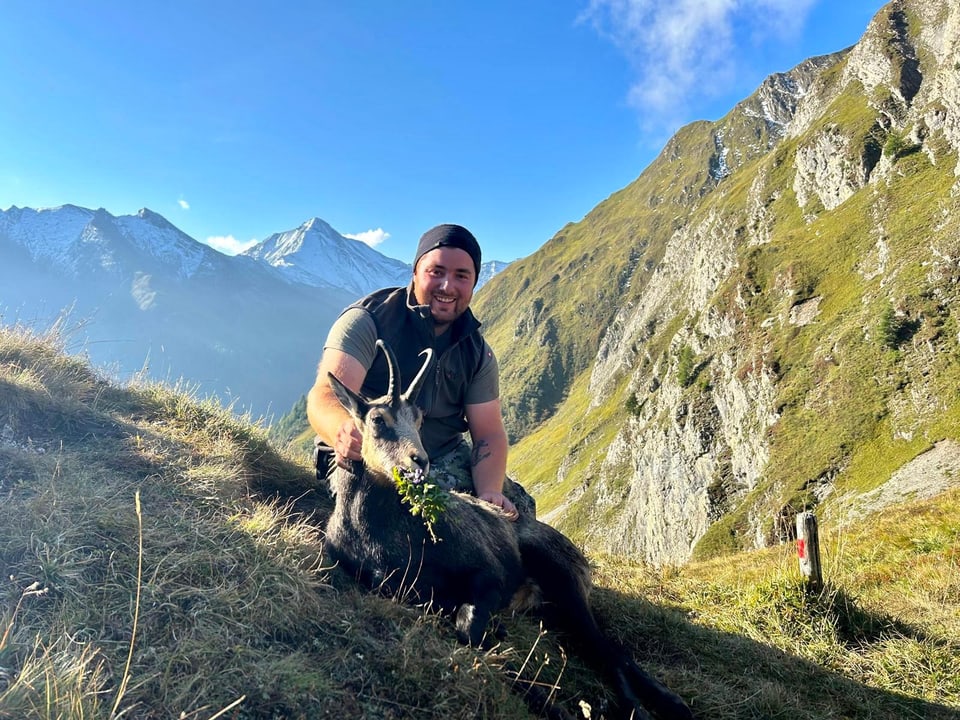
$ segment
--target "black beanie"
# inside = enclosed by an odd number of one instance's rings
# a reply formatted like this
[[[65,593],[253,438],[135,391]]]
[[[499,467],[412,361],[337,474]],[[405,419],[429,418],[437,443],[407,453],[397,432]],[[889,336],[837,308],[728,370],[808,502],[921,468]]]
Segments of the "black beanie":
[[[473,260],[475,271],[474,286],[479,278],[481,263],[481,250],[478,242],[471,232],[462,226],[454,224],[441,224],[425,232],[419,242],[416,255],[413,264],[415,268],[420,258],[429,251],[441,247],[452,247],[461,249],[468,253]]]

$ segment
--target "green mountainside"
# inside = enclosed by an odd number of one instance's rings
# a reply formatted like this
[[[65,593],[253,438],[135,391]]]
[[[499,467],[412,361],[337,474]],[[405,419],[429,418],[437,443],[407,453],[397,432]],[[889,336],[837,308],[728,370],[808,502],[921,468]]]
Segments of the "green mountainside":
[[[877,498],[924,492],[924,468],[937,467],[927,490],[960,483],[960,352],[956,311],[960,278],[960,190],[957,178],[960,143],[960,3],[902,0],[881,9],[857,46],[775,76],[718,122],[696,122],[682,129],[634,183],[610,196],[580,222],[567,225],[536,254],[514,263],[485,287],[473,305],[501,362],[503,406],[514,445],[509,470],[534,492],[545,517],[590,549],[671,565],[789,539],[795,512],[811,508],[834,520],[882,508]]]
[[[534,718],[513,678],[536,682],[575,717],[605,719],[606,692],[594,672],[563,649],[563,638],[543,629],[535,615],[503,616],[504,639],[488,650],[460,647],[450,622],[428,611],[364,592],[321,556],[322,527],[332,502],[307,464],[275,450],[262,429],[209,401],[200,402],[175,388],[153,385],[119,387],[101,379],[84,358],[64,355],[61,341],[0,327],[0,675],[0,720],[206,719],[258,720],[336,718],[439,720]],[[792,548],[783,546],[663,570],[596,553],[593,603],[599,620],[653,673],[685,698],[700,720],[857,718],[955,720],[960,712],[960,492],[955,488],[928,500],[897,503],[882,518],[857,521],[822,535],[825,587],[812,593],[801,582]]]

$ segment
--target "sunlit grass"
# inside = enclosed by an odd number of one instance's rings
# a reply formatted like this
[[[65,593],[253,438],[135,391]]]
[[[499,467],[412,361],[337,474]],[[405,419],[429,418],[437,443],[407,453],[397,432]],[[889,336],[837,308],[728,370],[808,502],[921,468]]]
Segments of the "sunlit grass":
[[[257,428],[204,401],[170,397],[166,388],[118,388],[102,383],[84,364],[46,351],[43,340],[1,330],[0,377],[16,409],[5,418],[19,441],[23,428],[43,428],[54,414],[77,412],[31,444],[0,447],[4,511],[0,519],[0,718],[7,720],[69,718],[298,718],[336,716],[372,718],[526,718],[532,715],[513,685],[518,670],[574,712],[586,701],[600,717],[607,691],[593,672],[533,617],[505,617],[506,641],[486,651],[460,647],[446,619],[359,591],[351,579],[326,566],[320,551],[322,519],[331,506],[325,490],[315,488],[311,467],[278,454]],[[960,708],[958,684],[960,493],[954,492],[851,525],[827,524],[822,533],[826,587],[821,594],[808,594],[800,578],[790,545],[660,571],[618,558],[596,557],[594,604],[601,621],[645,666],[688,700],[700,718],[823,717],[955,717]],[[51,401],[46,406],[31,401],[37,386],[17,379],[27,356]]]

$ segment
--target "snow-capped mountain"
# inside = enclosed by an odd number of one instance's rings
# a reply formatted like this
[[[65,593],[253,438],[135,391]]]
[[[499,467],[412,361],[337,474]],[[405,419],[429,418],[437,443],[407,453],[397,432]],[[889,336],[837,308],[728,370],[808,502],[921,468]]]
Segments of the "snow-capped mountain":
[[[510,263],[495,260],[482,263],[475,291],[484,285],[496,275],[503,271]]]
[[[359,297],[382,287],[406,285],[410,280],[413,266],[381,254],[363,242],[345,237],[320,218],[314,217],[295,229],[272,235],[243,254],[277,268],[288,281],[321,287],[341,288]]]
[[[383,255],[361,241],[344,237],[323,220],[315,217],[293,230],[275,234],[246,251],[242,254],[265,263],[277,269],[288,281],[321,287],[331,287],[344,289],[358,298],[382,287],[404,286],[409,283],[413,270],[412,265]],[[500,261],[482,263],[476,290],[510,264]]]
[[[355,293],[341,288],[313,286],[287,282],[277,270],[250,257],[227,257],[189,237],[156,213],[144,209],[134,215],[115,217],[106,211],[66,206],[39,210],[14,207],[0,213],[0,322],[25,324],[42,330],[56,323],[65,331],[68,349],[82,351],[122,380],[146,369],[147,377],[171,382],[182,378],[204,395],[211,394],[257,415],[284,412],[311,386],[325,335],[340,310],[355,299]]]
[[[96,267],[110,274],[121,274],[135,267],[140,270],[162,268],[183,278],[189,278],[205,267],[209,271],[215,271],[223,262],[223,255],[189,237],[161,216],[147,209],[140,210],[136,215],[115,217],[103,209],[91,210],[71,205],[39,209],[11,207],[7,212],[0,212],[0,238],[17,243],[25,248],[34,261],[59,268],[75,277]]]
[[[48,262],[72,268],[75,263],[75,254],[69,250],[78,243],[84,229],[96,212],[71,205],[66,205],[58,208],[36,210],[29,208],[12,207],[6,211],[0,211],[0,237],[23,246],[34,260]]]

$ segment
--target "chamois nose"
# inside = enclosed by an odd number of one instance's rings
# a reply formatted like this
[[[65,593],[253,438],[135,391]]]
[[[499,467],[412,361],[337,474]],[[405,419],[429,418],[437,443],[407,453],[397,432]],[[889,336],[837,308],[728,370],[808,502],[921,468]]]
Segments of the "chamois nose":
[[[422,455],[419,453],[413,453],[410,457],[411,462],[414,467],[422,471],[425,475],[429,468],[429,459],[426,455]]]

